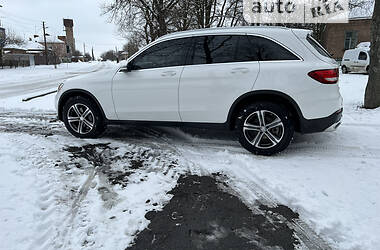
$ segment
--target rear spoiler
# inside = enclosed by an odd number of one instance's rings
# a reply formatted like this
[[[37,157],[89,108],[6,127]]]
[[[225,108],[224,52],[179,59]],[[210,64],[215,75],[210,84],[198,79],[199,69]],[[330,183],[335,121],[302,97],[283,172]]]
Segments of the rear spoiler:
[[[309,35],[311,35],[313,31],[312,30],[302,29],[291,29],[291,30],[298,38],[302,40],[303,39],[304,39]]]

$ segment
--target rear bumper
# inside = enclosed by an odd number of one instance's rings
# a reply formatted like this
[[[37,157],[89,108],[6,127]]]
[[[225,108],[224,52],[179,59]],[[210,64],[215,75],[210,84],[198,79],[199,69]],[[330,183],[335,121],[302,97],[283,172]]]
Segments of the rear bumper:
[[[309,120],[304,118],[301,119],[300,128],[300,132],[303,133],[313,133],[326,131],[330,131],[335,129],[340,125],[343,111],[343,108],[342,108],[335,112],[331,115],[327,117]]]

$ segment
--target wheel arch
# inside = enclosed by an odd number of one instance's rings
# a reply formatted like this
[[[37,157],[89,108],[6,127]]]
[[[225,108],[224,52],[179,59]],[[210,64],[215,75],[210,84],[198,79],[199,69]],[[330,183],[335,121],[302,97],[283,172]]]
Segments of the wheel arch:
[[[301,124],[303,117],[302,113],[297,103],[289,96],[281,92],[272,90],[257,90],[244,94],[237,99],[232,105],[229,111],[227,121],[228,125],[231,130],[235,129],[236,124],[236,120],[240,110],[245,106],[251,103],[262,101],[268,101],[285,105],[287,107],[294,119],[295,125],[295,130],[300,132],[302,124]]]
[[[62,116],[63,107],[69,98],[76,96],[80,96],[88,99],[94,102],[97,106],[101,112],[103,118],[106,120],[106,117],[103,109],[96,97],[94,95],[87,91],[82,89],[70,89],[62,94],[59,100],[58,105],[58,119],[62,121],[63,117]]]

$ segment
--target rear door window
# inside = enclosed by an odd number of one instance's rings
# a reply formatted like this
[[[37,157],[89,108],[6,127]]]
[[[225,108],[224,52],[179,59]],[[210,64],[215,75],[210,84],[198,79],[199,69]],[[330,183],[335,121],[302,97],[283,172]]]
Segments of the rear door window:
[[[236,61],[235,56],[237,48],[238,38],[237,36],[224,36],[204,36],[195,38],[193,54],[191,58],[192,64],[204,64],[225,63],[232,62]]]
[[[238,47],[236,55],[236,61],[240,62],[259,61],[259,50],[257,46],[253,46],[253,45],[249,40],[248,36],[239,36]]]

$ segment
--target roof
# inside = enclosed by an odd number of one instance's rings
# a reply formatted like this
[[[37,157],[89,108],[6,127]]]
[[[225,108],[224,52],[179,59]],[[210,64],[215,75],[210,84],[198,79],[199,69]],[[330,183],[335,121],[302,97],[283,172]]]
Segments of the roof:
[[[16,44],[9,44],[5,46],[4,45],[4,49],[8,49],[9,50],[13,49],[15,50],[32,51],[42,51],[46,48],[44,46],[36,42],[29,41],[25,43],[20,45]]]
[[[5,51],[7,48],[8,50],[12,49],[17,50],[21,50],[25,51],[28,50],[24,48],[23,45],[12,44],[8,44],[4,46]]]
[[[46,42],[49,43],[60,43],[65,44],[65,42],[64,42],[56,37],[57,36],[47,36],[46,38]],[[44,38],[42,37],[37,41],[40,43],[44,43]]]
[[[252,33],[258,32],[262,33],[283,32],[287,32],[291,30],[292,29],[281,26],[242,26],[238,27],[224,27],[212,28],[200,29],[192,30],[177,32],[166,35],[159,38],[159,40],[169,38],[197,35],[209,34],[228,33],[245,33],[254,32]]]
[[[22,46],[28,50],[41,50],[41,51],[45,49],[45,47],[39,43],[37,42],[29,41],[24,45]]]

